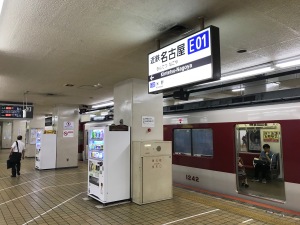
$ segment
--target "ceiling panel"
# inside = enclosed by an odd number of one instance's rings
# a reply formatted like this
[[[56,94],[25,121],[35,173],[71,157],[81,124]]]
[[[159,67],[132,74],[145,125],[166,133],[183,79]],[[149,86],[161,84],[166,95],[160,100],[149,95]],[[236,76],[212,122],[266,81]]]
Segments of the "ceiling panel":
[[[29,91],[29,100],[46,108],[50,105],[57,104],[91,104],[112,99],[114,84],[130,78],[147,79],[147,54],[157,49],[155,39],[160,39],[162,46],[184,37],[183,32],[194,32],[200,29],[199,17],[205,17],[205,26],[212,25],[220,27],[221,55],[222,74],[240,69],[289,57],[299,55],[300,49],[300,26],[299,1],[291,0],[162,0],[145,1],[121,0],[110,1],[106,0],[53,0],[49,1],[33,0],[5,0],[2,13],[0,17],[0,101],[22,101],[24,92]],[[98,90],[78,89],[81,85],[93,85],[101,82],[103,88]],[[175,34],[168,30],[176,25],[181,25],[187,29]],[[239,48],[245,48],[249,52],[242,54],[235,53]],[[70,88],[63,87],[67,83],[72,83],[76,86]],[[221,91],[213,96],[217,98],[225,95]],[[45,96],[46,93],[54,93],[58,96]],[[285,88],[293,85],[287,82]]]

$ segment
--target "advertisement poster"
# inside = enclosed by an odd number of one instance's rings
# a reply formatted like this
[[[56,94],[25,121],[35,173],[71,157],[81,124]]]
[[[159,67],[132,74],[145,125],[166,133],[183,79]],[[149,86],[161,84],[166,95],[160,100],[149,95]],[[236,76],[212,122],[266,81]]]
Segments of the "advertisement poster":
[[[37,130],[36,128],[32,128],[31,130],[30,128],[30,144],[36,144],[36,140]]]
[[[255,129],[251,130],[248,130],[248,134],[247,132],[248,138],[248,150],[251,151],[260,151],[261,149],[261,144],[260,133],[260,129]]]
[[[263,141],[266,142],[279,142],[279,131],[263,131]]]

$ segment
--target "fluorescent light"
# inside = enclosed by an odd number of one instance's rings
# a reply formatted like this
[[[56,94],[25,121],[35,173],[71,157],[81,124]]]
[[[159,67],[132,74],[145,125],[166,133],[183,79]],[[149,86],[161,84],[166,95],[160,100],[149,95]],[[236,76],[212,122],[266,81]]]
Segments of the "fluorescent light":
[[[289,67],[297,65],[300,65],[300,59],[296,59],[298,60],[294,60],[286,62],[279,63],[275,65],[276,67],[283,68]]]
[[[105,102],[107,103],[103,103],[95,105],[92,106],[93,109],[98,108],[105,107],[106,106],[110,106],[114,105],[114,102]]]
[[[221,77],[221,81],[231,80],[234,79],[248,77],[255,75],[264,73],[269,72],[274,70],[274,68],[270,67],[265,67],[263,68],[252,70],[245,72],[240,73],[226,76],[225,77]]]
[[[101,111],[99,110],[95,110],[93,111],[87,112],[84,114],[93,114]]]
[[[1,15],[3,4],[4,4],[4,0],[0,0],[0,13]]]
[[[247,70],[249,71],[234,74],[223,76],[222,76],[220,80],[218,80],[198,85],[200,86],[205,86],[203,85],[218,83],[223,81],[232,80],[240,78],[249,77],[255,75],[264,73],[273,71],[275,69],[269,66],[268,67],[264,67],[259,69],[251,70]]]
[[[240,88],[238,89],[233,89],[232,92],[236,92],[243,91],[246,89],[244,88]]]
[[[197,98],[199,99],[195,99],[184,101],[179,101],[174,104],[176,105],[183,104],[195,102],[199,102],[205,100],[202,98]]]
[[[106,117],[102,116],[96,116],[92,118],[94,118],[94,120],[102,120]]]
[[[280,83],[281,82],[271,82],[273,83],[268,83],[266,84],[266,88],[267,90],[274,89],[274,88],[277,89],[279,87]]]

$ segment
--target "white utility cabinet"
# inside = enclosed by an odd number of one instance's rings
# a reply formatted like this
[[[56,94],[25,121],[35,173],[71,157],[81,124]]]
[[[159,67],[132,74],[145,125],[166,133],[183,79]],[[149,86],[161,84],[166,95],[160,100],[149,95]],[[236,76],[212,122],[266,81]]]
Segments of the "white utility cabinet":
[[[164,200],[173,198],[172,181],[172,145],[170,141],[144,141],[140,142],[134,141],[132,148],[132,201],[138,204],[142,204]]]
[[[130,198],[130,127],[122,125],[123,126],[114,126],[102,127],[97,127],[89,129],[88,147],[89,145],[88,160],[88,195],[104,204],[118,201],[129,200]]]
[[[35,168],[41,170],[48,169],[52,169],[56,168],[56,134],[41,134],[40,138],[40,142],[36,147],[36,153]]]

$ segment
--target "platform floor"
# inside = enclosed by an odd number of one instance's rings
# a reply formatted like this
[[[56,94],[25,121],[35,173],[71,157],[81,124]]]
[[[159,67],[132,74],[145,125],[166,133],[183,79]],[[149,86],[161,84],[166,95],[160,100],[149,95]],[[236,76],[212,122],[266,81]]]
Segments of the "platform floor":
[[[258,208],[245,204],[236,201],[232,201],[184,189],[178,187],[174,187],[174,199],[140,206],[133,203],[129,203],[101,208],[99,202],[92,199],[84,200],[87,196],[87,163],[79,162],[78,168],[41,171],[34,170],[34,159],[27,158],[22,160],[21,175],[15,178],[11,178],[10,170],[6,170],[6,161],[8,157],[8,150],[0,150],[0,225],[27,224],[104,224],[140,224],[210,224],[300,224],[300,218],[292,215],[284,215],[281,213],[271,213],[266,209]]]

